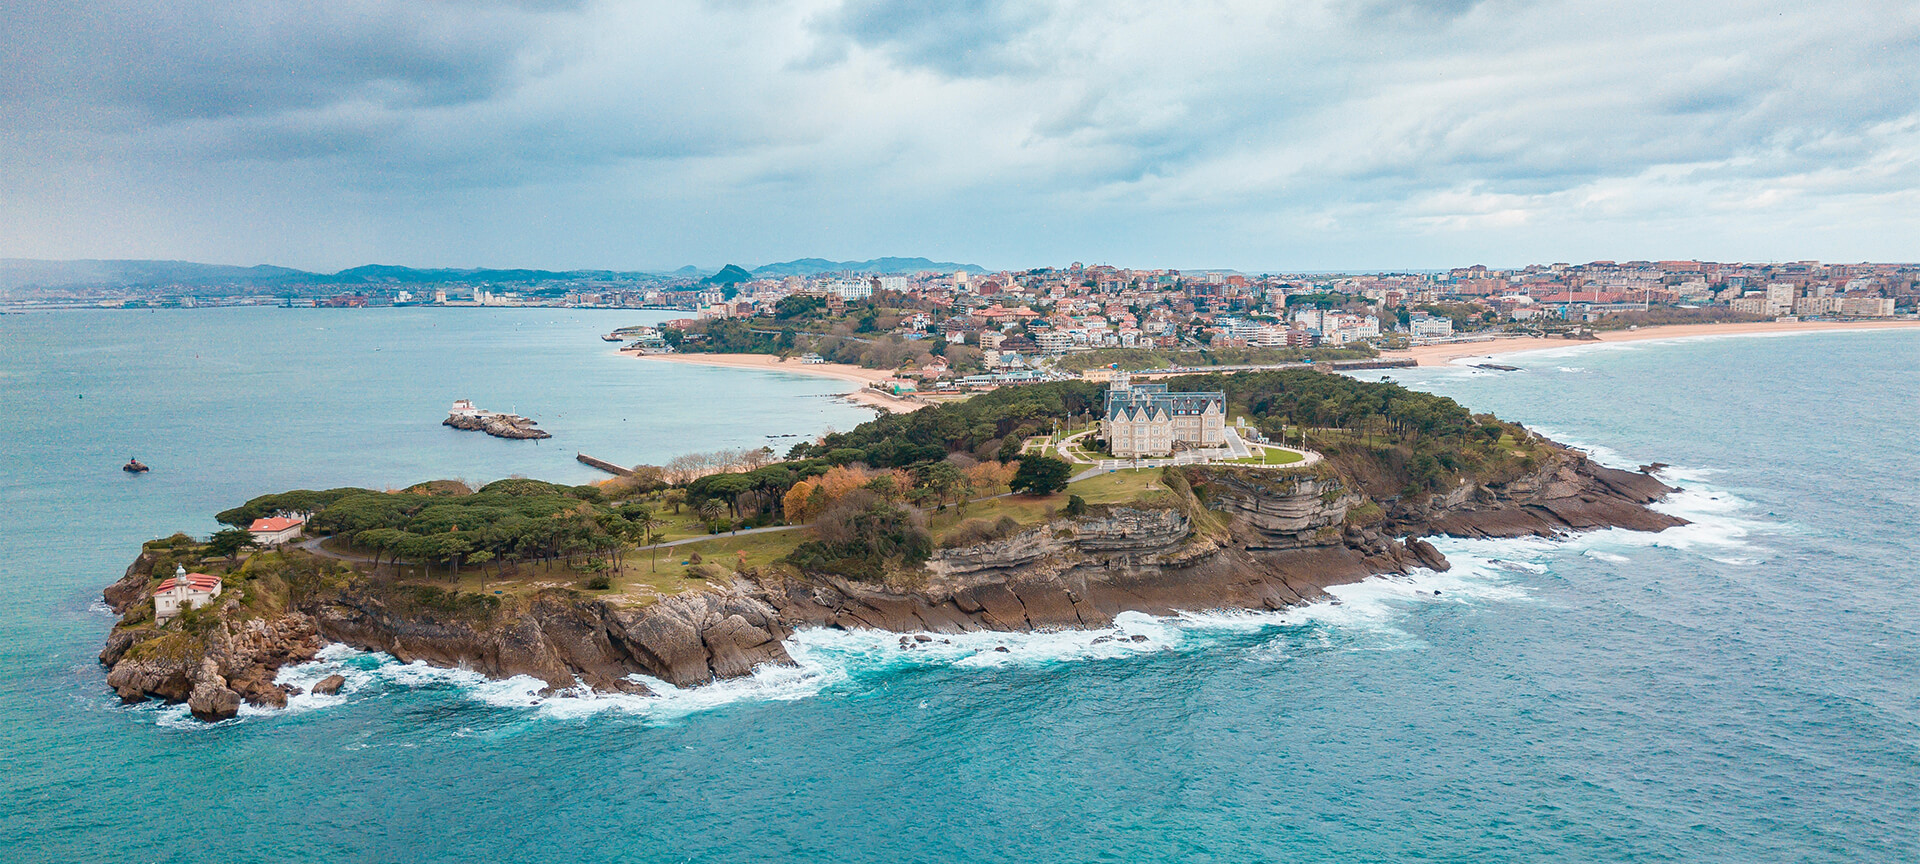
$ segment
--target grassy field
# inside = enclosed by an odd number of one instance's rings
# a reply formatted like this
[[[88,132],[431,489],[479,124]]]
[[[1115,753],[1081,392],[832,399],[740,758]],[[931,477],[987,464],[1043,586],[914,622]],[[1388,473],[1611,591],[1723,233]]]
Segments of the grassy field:
[[[504,596],[523,596],[546,588],[570,588],[587,594],[645,602],[705,586],[707,582],[689,573],[690,552],[698,551],[705,560],[733,569],[738,565],[738,552],[747,551],[747,566],[765,566],[788,553],[806,534],[801,530],[742,536],[717,535],[711,540],[654,550],[628,550],[617,570],[609,571],[610,589],[592,590],[584,587],[595,571],[560,560],[549,562],[518,562],[502,568],[491,565],[462,567],[456,577],[448,566],[401,565],[396,574],[401,581],[461,591]],[[336,537],[322,542],[327,550],[351,556],[371,557],[371,551],[359,549]],[[583,556],[577,560],[581,566],[595,559]],[[382,572],[395,572],[383,564]],[[364,570],[366,562],[356,562]]]
[[[943,539],[952,528],[970,519],[981,519],[994,523],[1004,516],[1023,526],[1038,524],[1063,511],[1071,495],[1078,495],[1089,504],[1119,503],[1152,498],[1155,493],[1168,491],[1160,481],[1161,468],[1117,470],[1070,484],[1066,492],[1044,497],[1013,495],[973,502],[967,505],[929,514],[928,528],[937,541]]]

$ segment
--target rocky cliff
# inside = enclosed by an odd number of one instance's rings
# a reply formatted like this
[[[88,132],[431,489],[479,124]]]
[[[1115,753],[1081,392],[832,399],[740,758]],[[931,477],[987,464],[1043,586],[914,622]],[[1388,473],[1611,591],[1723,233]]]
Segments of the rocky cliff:
[[[163,627],[153,624],[150,598],[155,572],[171,569],[165,548],[152,545],[103,596],[122,616],[100,657],[122,699],[184,701],[205,720],[232,716],[241,702],[283,706],[288,692],[272,683],[280,666],[309,659],[325,643],[334,642],[498,677],[529,674],[557,690],[584,684],[595,689],[646,692],[628,676],[639,673],[685,687],[747,674],[759,664],[792,662],[781,643],[796,628],[812,626],[943,632],[1102,628],[1124,610],[1166,615],[1180,610],[1283,607],[1321,598],[1329,586],[1422,567],[1445,570],[1448,562],[1419,535],[1492,536],[1544,535],[1609,526],[1656,530],[1684,523],[1644,506],[1673,490],[1647,474],[1607,469],[1571,451],[1558,451],[1541,467],[1499,484],[1464,483],[1442,494],[1376,498],[1365,485],[1325,466],[1303,471],[1195,465],[1163,475],[1174,494],[1146,503],[1095,506],[1080,515],[1056,518],[1001,539],[936,552],[904,587],[859,583],[820,574],[739,574],[728,584],[643,605],[620,603],[553,588],[506,598],[386,583],[295,551],[261,553],[230,577],[219,604]]]
[[[510,600],[385,583],[360,577],[300,552],[271,553],[277,560],[227,574],[227,589],[214,604],[161,627],[153,622],[151,598],[157,554],[146,551],[103,596],[121,616],[99,658],[109,669],[107,683],[127,703],[152,699],[187,703],[196,717],[213,721],[234,716],[241,703],[282,708],[293,691],[272,682],[282,666],[309,660],[329,641],[392,654],[401,661],[472,669],[492,677],[533,676],[557,691],[582,684],[603,690],[645,693],[648,689],[627,677],[638,672],[684,687],[746,674],[762,663],[791,663],[781,642],[791,632],[750,582],[669,598],[644,606],[621,606],[553,588]]]

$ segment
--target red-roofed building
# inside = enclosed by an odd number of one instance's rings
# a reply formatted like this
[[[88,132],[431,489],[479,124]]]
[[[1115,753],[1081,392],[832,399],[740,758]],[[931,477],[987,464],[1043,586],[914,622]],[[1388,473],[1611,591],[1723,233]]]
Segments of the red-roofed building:
[[[257,545],[263,548],[276,546],[301,537],[305,521],[305,517],[269,517],[254,520],[248,529]]]
[[[222,581],[220,577],[201,573],[187,573],[182,566],[177,566],[175,575],[165,580],[155,589],[153,597],[156,621],[163,624],[175,617],[183,610],[200,607],[209,603],[221,593]]]

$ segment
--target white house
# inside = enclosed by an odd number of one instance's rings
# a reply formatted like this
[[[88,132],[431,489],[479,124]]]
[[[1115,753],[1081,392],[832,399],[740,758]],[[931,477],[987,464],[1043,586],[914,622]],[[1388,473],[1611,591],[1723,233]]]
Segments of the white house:
[[[201,573],[187,573],[182,566],[177,566],[175,575],[162,582],[156,589],[153,596],[156,620],[163,624],[175,617],[183,610],[205,606],[221,593],[222,583],[220,577]]]
[[[255,519],[250,525],[249,530],[256,545],[266,548],[283,544],[301,536],[306,519],[303,515],[293,517],[271,517]]]

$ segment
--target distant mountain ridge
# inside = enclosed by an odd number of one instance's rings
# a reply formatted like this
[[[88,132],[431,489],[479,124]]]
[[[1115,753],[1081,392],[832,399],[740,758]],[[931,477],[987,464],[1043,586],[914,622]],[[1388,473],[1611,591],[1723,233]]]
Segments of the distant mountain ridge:
[[[243,283],[260,286],[426,284],[458,281],[504,283],[575,279],[607,280],[637,275],[604,270],[555,271],[527,269],[423,269],[392,265],[365,265],[327,274],[269,265],[241,266],[153,260],[87,260],[57,261],[30,259],[0,259],[0,289],[81,287],[86,286],[209,285]]]
[[[911,273],[923,271],[986,273],[986,269],[977,265],[948,262],[936,262],[923,257],[882,257],[865,261],[833,261],[817,258],[806,258],[764,265],[751,271],[756,278],[795,276],[806,276],[845,271],[880,274]]]
[[[123,286],[162,284],[201,284],[231,282],[273,282],[316,275],[295,269],[266,265],[248,266],[218,265],[169,260],[133,260],[87,259],[61,261],[32,259],[0,259],[0,290],[26,287]]]
[[[397,284],[417,285],[449,282],[514,283],[565,280],[617,280],[664,276],[696,279],[716,272],[688,266],[672,271],[567,270],[463,268],[416,268],[394,265],[366,264],[329,274],[270,265],[238,266],[171,260],[117,259],[46,260],[38,259],[0,259],[0,290],[90,287],[128,287],[179,284],[184,286],[246,284],[265,287],[320,285],[343,286]],[[793,275],[807,276],[844,271],[864,273],[908,273],[926,270],[988,272],[975,265],[932,261],[923,257],[907,258],[886,257],[863,261],[836,262],[814,257],[770,264],[750,271],[754,278],[774,278]],[[729,273],[729,280],[738,282],[740,273]]]

